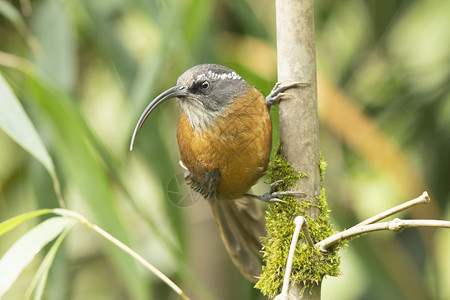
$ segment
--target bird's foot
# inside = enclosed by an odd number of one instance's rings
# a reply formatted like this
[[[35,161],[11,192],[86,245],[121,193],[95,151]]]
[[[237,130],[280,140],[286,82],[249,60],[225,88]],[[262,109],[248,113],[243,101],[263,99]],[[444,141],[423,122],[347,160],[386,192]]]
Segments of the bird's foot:
[[[288,93],[284,93],[287,89],[304,86],[310,86],[310,84],[309,83],[297,82],[288,82],[284,81],[282,82],[277,82],[274,87],[270,93],[266,98],[266,104],[269,108],[273,105],[278,104],[282,99],[287,97],[291,97]]]
[[[206,199],[210,201],[214,201],[217,188],[220,178],[220,173],[218,169],[216,169],[205,171],[202,178],[198,178],[192,175],[185,165],[180,160],[179,164],[184,170],[184,175],[185,183],[194,191],[200,194]]]
[[[285,203],[287,202],[279,198],[281,196],[293,196],[297,195],[306,196],[306,194],[302,192],[298,191],[275,191],[276,186],[284,180],[279,180],[270,184],[270,191],[262,195],[244,194],[247,196],[249,196],[260,200],[269,203],[277,202],[281,203]]]

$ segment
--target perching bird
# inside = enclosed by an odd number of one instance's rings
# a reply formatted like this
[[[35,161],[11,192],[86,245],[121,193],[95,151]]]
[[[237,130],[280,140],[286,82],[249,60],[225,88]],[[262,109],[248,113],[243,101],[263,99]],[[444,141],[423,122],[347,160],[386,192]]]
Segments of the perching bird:
[[[271,194],[261,197],[253,196],[250,191],[251,187],[264,175],[269,163],[272,139],[272,127],[269,113],[270,105],[277,103],[284,96],[283,91],[305,84],[295,82],[285,85],[276,85],[266,100],[256,88],[250,85],[234,71],[221,65],[209,64],[202,64],[190,68],[179,77],[176,85],[157,96],[147,107],[138,121],[131,140],[130,150],[132,150],[136,136],[148,116],[157,105],[171,98],[178,98],[182,109],[177,128],[177,137],[181,160],[181,164],[185,170],[185,182],[194,190],[202,195],[210,204],[224,244],[232,260],[245,277],[254,282],[261,273],[261,237],[265,236],[265,220],[258,199],[271,202]]]

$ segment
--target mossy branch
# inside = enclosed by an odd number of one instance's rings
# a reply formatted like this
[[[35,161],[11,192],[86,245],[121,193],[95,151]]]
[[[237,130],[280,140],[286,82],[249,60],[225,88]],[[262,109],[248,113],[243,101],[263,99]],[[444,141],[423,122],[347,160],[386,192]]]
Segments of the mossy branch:
[[[316,68],[314,14],[314,0],[276,0],[278,71],[278,81],[301,82],[309,84],[299,89],[292,89],[285,91],[290,97],[279,104],[280,152],[271,163],[269,174],[271,182],[282,180],[278,187],[281,191],[297,190],[307,195],[301,198],[284,197],[285,203],[270,203],[266,215],[268,236],[263,240],[263,248],[265,263],[262,275],[256,287],[271,298],[280,293],[288,254],[295,227],[293,221],[298,216],[304,217],[307,222],[312,241],[319,242],[334,233],[329,220],[325,192],[321,184],[320,170],[323,165],[320,161],[319,149]],[[296,248],[292,268],[291,283],[301,294],[294,296],[299,299],[305,294],[310,299],[320,299],[320,289],[323,276],[339,274],[339,259],[335,251],[322,252],[301,242]],[[299,240],[305,240],[302,232]]]
[[[331,226],[328,215],[328,209],[325,197],[325,192],[322,187],[321,194],[313,201],[298,201],[292,197],[286,196],[282,199],[287,203],[270,203],[266,215],[268,235],[263,240],[264,259],[266,263],[259,281],[256,285],[264,294],[272,298],[281,292],[286,264],[293,234],[295,230],[294,219],[298,216],[303,216],[308,224],[308,228],[311,238],[315,242],[320,241],[335,233]],[[318,285],[326,275],[335,276],[339,275],[339,268],[340,260],[337,254],[337,246],[324,253],[301,242],[296,249],[292,268],[291,285],[302,285],[301,291],[304,292]],[[279,152],[272,161],[268,173],[271,182],[282,180],[278,186],[280,190],[287,190],[296,189],[296,180],[306,180],[308,176],[294,170]],[[307,212],[312,209],[318,210],[318,217],[309,217]],[[320,169],[323,175],[325,163],[321,162]],[[305,241],[304,233],[300,233],[300,240]]]

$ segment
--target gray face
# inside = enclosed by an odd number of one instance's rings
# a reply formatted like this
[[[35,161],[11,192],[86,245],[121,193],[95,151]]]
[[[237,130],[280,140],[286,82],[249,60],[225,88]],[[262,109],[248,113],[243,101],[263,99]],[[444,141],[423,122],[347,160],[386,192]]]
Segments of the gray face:
[[[177,85],[165,91],[152,100],[141,115],[133,133],[130,146],[130,150],[132,150],[136,138],[144,122],[154,109],[162,103],[173,98],[179,98],[181,107],[188,117],[191,125],[195,130],[203,130],[214,124],[218,117],[222,115],[227,106],[237,97],[245,92],[247,84],[241,77],[232,70],[223,66],[212,64],[202,64],[191,68],[184,73],[178,78]]]
[[[192,67],[182,74],[178,79],[177,84],[187,87],[190,94],[188,98],[193,97],[201,101],[205,108],[215,111],[219,110],[228,104],[235,97],[240,93],[244,93],[247,83],[234,71],[221,65],[211,64],[203,64]]]
[[[236,97],[245,92],[247,84],[237,73],[230,69],[220,65],[210,64],[201,64],[193,67],[186,71],[178,78],[177,85],[186,87],[188,92],[187,97],[179,97],[180,104],[185,112],[188,116],[191,124],[194,128],[203,129],[209,125],[214,121],[216,117],[222,114],[224,108]]]

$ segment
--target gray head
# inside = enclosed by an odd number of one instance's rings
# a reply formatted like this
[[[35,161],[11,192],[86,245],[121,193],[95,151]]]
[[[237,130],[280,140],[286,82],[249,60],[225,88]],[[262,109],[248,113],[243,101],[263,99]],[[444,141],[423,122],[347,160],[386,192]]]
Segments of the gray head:
[[[225,108],[238,96],[244,93],[248,84],[233,70],[220,65],[212,64],[200,64],[189,69],[180,76],[177,81],[177,85],[165,91],[158,96],[150,103],[141,116],[137,124],[132,137],[130,148],[131,151],[136,137],[145,120],[155,107],[166,100],[173,98],[179,98],[181,107],[188,117],[191,125],[197,130],[203,130],[212,125],[218,116],[222,115]]]
[[[184,73],[178,78],[177,85],[187,87],[188,95],[185,97],[179,97],[181,107],[187,115],[192,126],[196,129],[203,130],[213,123],[217,116],[222,115],[223,109],[235,99],[240,93],[244,93],[247,85],[245,81],[233,70],[220,65],[210,64],[202,64],[191,68]]]

